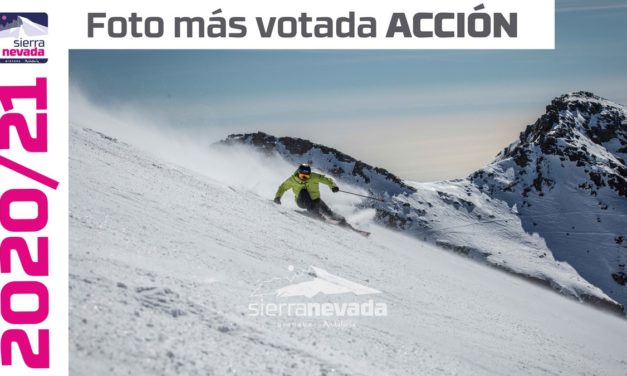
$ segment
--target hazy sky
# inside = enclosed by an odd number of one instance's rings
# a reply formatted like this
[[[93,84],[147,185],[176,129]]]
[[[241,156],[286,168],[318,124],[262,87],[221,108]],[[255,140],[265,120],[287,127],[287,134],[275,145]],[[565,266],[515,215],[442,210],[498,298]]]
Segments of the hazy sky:
[[[295,136],[332,146],[367,162],[388,169],[404,178],[422,181],[462,177],[489,162],[498,151],[517,138],[519,132],[544,112],[544,107],[554,97],[569,91],[586,90],[627,105],[627,2],[620,0],[609,1],[557,0],[557,38],[555,51],[122,51],[72,51],[70,55],[71,84],[92,101],[106,108],[129,107],[159,119],[159,123],[184,128],[188,131],[211,128],[216,135],[260,130],[279,136]]]

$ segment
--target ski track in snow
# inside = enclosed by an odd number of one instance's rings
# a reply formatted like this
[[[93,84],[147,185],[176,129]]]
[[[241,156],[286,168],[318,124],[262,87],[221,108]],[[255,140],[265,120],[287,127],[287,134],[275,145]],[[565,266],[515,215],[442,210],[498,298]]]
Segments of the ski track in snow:
[[[504,375],[509,374],[624,375],[627,368],[627,322],[516,278],[410,238],[372,225],[370,238],[308,218],[254,194],[168,164],[96,132],[70,126],[70,373],[78,375],[222,375],[226,374],[277,375]],[[276,328],[277,318],[248,316],[247,307],[257,282],[287,275],[287,265],[321,267],[341,277],[381,291],[375,298],[388,304],[389,317],[357,318],[355,328]]]

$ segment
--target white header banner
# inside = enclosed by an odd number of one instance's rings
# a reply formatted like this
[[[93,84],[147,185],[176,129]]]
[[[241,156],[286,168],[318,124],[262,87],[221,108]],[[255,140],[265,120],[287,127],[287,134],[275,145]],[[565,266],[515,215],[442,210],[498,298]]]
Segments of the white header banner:
[[[146,49],[163,48],[165,42],[169,48],[204,49],[554,49],[555,25],[554,1],[541,0],[469,1],[464,0],[363,2],[354,0],[303,2],[278,0],[270,2],[240,1],[201,3],[181,3],[174,10],[170,3],[140,2],[110,2],[105,6],[86,1],[71,9],[72,31],[72,48],[137,48]]]

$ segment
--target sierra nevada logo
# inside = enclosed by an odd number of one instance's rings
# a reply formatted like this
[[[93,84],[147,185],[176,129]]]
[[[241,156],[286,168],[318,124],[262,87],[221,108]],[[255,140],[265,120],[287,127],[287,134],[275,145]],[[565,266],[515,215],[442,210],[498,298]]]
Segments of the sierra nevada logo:
[[[277,277],[259,282],[251,297],[259,300],[249,304],[249,316],[315,318],[344,318],[387,316],[387,303],[360,297],[381,294],[379,290],[351,281],[333,274],[321,268],[312,266],[306,269],[296,270],[290,265],[287,270],[291,273],[285,277]]]
[[[46,42],[46,38],[48,34],[48,17],[46,13],[0,13],[0,48],[2,52],[0,59],[0,63],[46,63],[48,59],[45,54]]]

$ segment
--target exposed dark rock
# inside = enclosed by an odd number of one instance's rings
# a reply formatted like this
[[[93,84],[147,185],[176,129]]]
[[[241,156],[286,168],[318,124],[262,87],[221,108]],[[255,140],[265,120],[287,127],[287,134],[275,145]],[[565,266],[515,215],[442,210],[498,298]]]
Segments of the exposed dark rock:
[[[627,274],[623,272],[612,273],[612,277],[619,285],[624,286],[627,284]]]
[[[516,175],[532,174],[532,179],[517,179],[506,185],[490,187],[491,192],[510,192],[519,191],[526,197],[532,189],[542,193],[544,187],[551,188],[556,182],[551,177],[549,166],[542,163],[544,159],[550,156],[557,156],[561,162],[569,161],[575,163],[575,167],[585,169],[596,189],[604,187],[611,189],[621,196],[627,197],[627,168],[624,161],[619,154],[627,152],[627,116],[624,107],[614,105],[588,92],[582,91],[555,98],[546,108],[546,112],[535,123],[530,125],[521,133],[517,142],[504,149],[497,157],[495,163],[510,159],[517,165]],[[614,154],[615,159],[600,156],[586,146],[586,140],[591,144],[596,144],[604,147],[609,143],[618,144],[622,147],[607,151]],[[468,176],[473,182],[486,184],[484,171],[480,170]],[[586,183],[579,183],[579,189],[590,190],[593,186]],[[571,168],[562,162],[561,168]]]
[[[388,227],[397,230],[407,230],[411,224],[412,220],[410,217],[403,216],[398,213],[393,213],[389,211],[383,209],[377,208],[376,211],[375,218],[378,222],[383,224]]]
[[[462,245],[456,245],[448,242],[442,241],[436,241],[436,245],[440,247],[454,252],[462,255],[471,257],[475,259],[481,260],[485,260],[491,253],[486,252],[470,247]]]

